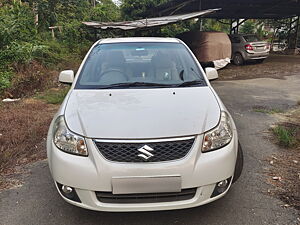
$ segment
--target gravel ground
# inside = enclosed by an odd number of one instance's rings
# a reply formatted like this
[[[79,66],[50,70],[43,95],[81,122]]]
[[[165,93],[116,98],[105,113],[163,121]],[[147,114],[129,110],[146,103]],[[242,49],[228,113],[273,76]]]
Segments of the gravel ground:
[[[241,80],[259,78],[266,78],[285,79],[284,76],[287,76],[299,74],[300,70],[300,55],[278,55],[272,54],[262,63],[250,62],[242,66],[237,66],[233,64],[229,64],[228,66],[223,69],[219,70],[219,80]]]

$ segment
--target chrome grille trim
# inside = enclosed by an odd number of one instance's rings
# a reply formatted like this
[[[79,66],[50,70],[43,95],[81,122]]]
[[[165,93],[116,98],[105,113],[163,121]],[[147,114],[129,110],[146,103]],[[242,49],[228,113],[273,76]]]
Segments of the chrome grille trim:
[[[169,138],[145,139],[110,139],[93,139],[95,143],[96,142],[100,142],[117,143],[143,143],[148,144],[146,143],[161,142],[175,141],[186,140],[194,139],[197,137],[195,136],[187,136],[183,137]]]

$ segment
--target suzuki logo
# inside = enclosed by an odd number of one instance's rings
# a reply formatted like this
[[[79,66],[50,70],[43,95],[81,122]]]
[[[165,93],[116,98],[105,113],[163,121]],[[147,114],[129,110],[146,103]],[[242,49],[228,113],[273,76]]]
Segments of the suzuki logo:
[[[152,151],[154,151],[154,149],[153,149],[147,145],[145,145],[137,150],[142,153],[137,156],[140,157],[144,159],[144,160],[148,160],[150,158],[154,156],[151,152]]]

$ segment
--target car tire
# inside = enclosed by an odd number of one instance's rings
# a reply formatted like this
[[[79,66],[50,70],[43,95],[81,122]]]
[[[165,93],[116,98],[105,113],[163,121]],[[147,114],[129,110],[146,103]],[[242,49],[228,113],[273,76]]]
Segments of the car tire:
[[[243,65],[244,63],[244,61],[243,56],[239,53],[235,53],[233,57],[233,63],[236,65]]]
[[[234,183],[238,180],[241,175],[243,169],[243,165],[244,161],[242,148],[240,143],[238,141],[238,150],[236,163],[235,168],[234,175],[232,183]]]
[[[262,62],[266,59],[257,59],[256,62],[259,63],[264,63]]]

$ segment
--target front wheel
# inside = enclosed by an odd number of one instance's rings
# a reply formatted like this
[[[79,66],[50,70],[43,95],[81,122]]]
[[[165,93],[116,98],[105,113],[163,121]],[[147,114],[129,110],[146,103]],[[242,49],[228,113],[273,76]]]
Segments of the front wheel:
[[[233,57],[233,63],[236,65],[243,65],[244,63],[244,61],[243,56],[239,53],[235,53]]]
[[[243,168],[243,164],[244,160],[243,157],[243,153],[242,148],[240,142],[238,142],[238,150],[236,163],[235,168],[234,175],[232,183],[236,182],[239,178],[241,175]]]

